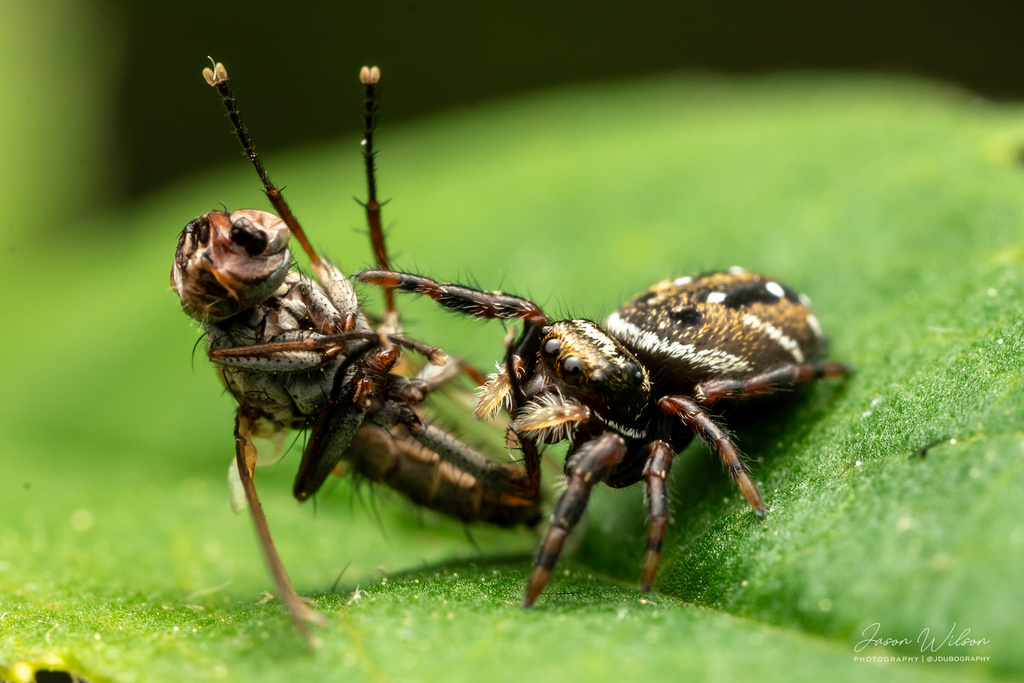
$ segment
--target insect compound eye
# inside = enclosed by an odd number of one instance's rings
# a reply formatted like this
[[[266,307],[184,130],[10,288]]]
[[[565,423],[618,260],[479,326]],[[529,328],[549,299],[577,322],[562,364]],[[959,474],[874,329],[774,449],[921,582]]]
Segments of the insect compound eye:
[[[583,371],[583,366],[579,357],[571,356],[565,359],[561,365],[561,372],[562,378],[566,383],[574,385],[579,383],[582,377]]]
[[[232,223],[231,232],[231,240],[244,248],[248,254],[254,256],[263,253],[267,246],[267,236],[263,231],[255,227],[249,219],[242,217],[237,219]]]
[[[188,226],[195,234],[197,240],[200,245],[205,245],[209,242],[210,236],[210,229],[208,220],[204,215],[196,219]]]
[[[562,341],[556,338],[552,338],[545,342],[542,348],[542,353],[543,357],[549,360],[556,358],[560,351]]]

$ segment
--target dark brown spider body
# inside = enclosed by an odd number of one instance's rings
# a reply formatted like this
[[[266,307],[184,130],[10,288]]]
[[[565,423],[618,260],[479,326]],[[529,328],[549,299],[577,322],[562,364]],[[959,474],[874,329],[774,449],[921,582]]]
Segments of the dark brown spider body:
[[[523,333],[507,353],[504,369],[490,377],[481,394],[476,416],[493,415],[503,404],[515,417],[512,428],[524,450],[528,471],[539,467],[532,451],[536,444],[570,442],[565,464],[568,485],[557,505],[526,590],[524,604],[529,607],[541,593],[567,537],[583,513],[593,486],[600,481],[617,488],[644,481],[651,522],[642,576],[642,588],[649,591],[657,569],[668,515],[665,483],[674,455],[697,435],[716,450],[747,501],[759,516],[767,511],[756,486],[747,473],[731,439],[709,408],[718,401],[733,403],[823,377],[847,374],[846,365],[820,362],[826,344],[807,300],[773,279],[734,268],[727,271],[666,280],[645,291],[610,316],[604,326],[585,320],[551,322],[535,304],[519,297],[438,283],[413,274],[370,271],[355,276],[359,281],[428,295],[444,307],[478,317],[525,320]]]
[[[673,392],[690,394],[699,383],[712,379],[738,379],[752,376],[777,366],[815,362],[823,352],[823,339],[820,327],[809,307],[810,301],[777,281],[733,267],[730,271],[665,280],[636,296],[607,319],[605,329],[629,348],[650,368],[657,369],[657,382],[671,386]]]

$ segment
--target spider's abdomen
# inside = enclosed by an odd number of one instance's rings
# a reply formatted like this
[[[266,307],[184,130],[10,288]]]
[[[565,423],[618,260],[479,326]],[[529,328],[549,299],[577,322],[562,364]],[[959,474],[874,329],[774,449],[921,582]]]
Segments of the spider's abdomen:
[[[811,311],[808,299],[771,278],[734,268],[728,271],[690,276],[660,282],[635,297],[608,318],[605,328],[649,368],[653,380],[684,391],[697,382],[713,378],[742,378],[788,364],[810,363],[818,360],[824,350],[824,342],[818,322]]]

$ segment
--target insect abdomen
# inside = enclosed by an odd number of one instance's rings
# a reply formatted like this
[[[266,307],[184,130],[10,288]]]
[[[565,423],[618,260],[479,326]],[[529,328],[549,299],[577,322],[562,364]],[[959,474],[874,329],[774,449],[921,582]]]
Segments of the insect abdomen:
[[[499,492],[447,462],[412,439],[390,433],[377,426],[363,424],[342,457],[353,469],[356,475],[372,481],[382,483],[399,492],[415,503],[469,523],[480,522],[506,527],[522,525],[533,526],[540,520],[540,496],[530,499]]]

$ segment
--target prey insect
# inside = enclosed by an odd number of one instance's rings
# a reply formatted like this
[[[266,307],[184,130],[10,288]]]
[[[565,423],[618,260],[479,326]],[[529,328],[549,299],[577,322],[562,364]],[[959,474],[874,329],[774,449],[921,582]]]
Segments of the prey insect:
[[[392,487],[416,503],[468,522],[478,521],[507,526],[537,523],[539,500],[520,466],[498,464],[426,418],[420,408],[427,395],[469,367],[448,359],[442,350],[404,337],[392,295],[387,295],[381,322],[375,326],[362,308],[349,278],[314,249],[278,188],[271,182],[239,117],[225,67],[219,63],[203,71],[207,82],[217,90],[244,151],[258,174],[276,214],[254,209],[209,212],[191,220],[180,234],[170,279],[185,312],[203,325],[209,356],[225,386],[238,402],[235,429],[235,461],[231,473],[242,493],[238,498],[249,507],[266,561],[280,597],[299,631],[313,643],[306,622],[323,623],[323,617],[297,595],[274,545],[253,481],[257,457],[253,436],[278,435],[289,429],[310,429],[292,492],[300,501],[311,497],[340,466],[347,466],[359,476]],[[376,189],[373,142],[379,69],[364,67],[360,75],[365,91],[363,148],[370,196],[365,205],[371,241],[378,266],[389,268]],[[293,267],[288,242],[294,236],[308,256],[315,280]],[[403,349],[427,358],[429,362],[413,375],[403,374]]]
[[[475,415],[484,419],[505,406],[514,417],[510,430],[523,448],[530,483],[539,484],[539,445],[569,441],[564,469],[568,485],[558,501],[525,591],[524,606],[532,606],[542,592],[566,540],[582,516],[594,487],[599,481],[616,488],[644,481],[649,520],[647,546],[641,570],[641,590],[650,590],[657,571],[668,519],[666,481],[675,455],[697,435],[715,450],[755,513],[763,516],[768,511],[756,485],[748,474],[718,412],[723,407],[825,377],[844,375],[850,371],[844,364],[823,362],[825,341],[808,299],[773,279],[737,268],[727,271],[664,280],[636,296],[600,325],[585,319],[553,321],[533,302],[516,296],[442,283],[414,274],[377,270],[358,273],[357,281],[429,296],[445,308],[473,317],[523,320],[523,332],[506,352],[504,364],[481,389]]]

